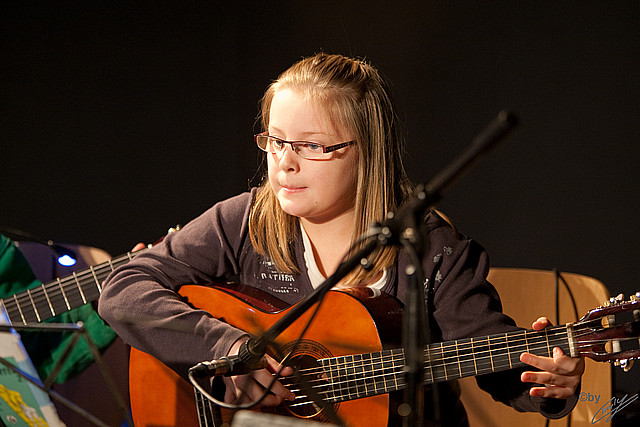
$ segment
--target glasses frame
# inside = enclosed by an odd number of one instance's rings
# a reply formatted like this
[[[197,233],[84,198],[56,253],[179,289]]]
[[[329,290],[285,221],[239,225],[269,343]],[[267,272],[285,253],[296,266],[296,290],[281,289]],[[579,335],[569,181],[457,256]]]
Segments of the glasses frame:
[[[298,150],[296,149],[296,145],[301,144],[312,144],[318,146],[322,148],[322,154],[330,153],[339,149],[355,144],[357,142],[354,140],[331,145],[324,145],[319,143],[308,141],[288,141],[268,134],[268,132],[264,132],[254,135],[254,140],[258,146],[262,151],[274,154],[279,151],[270,151],[265,149],[261,147],[258,141],[260,137],[267,137],[284,144],[290,144],[292,151],[298,155],[300,155]],[[312,161],[315,158],[311,158]],[[307,157],[299,156],[305,158]]]

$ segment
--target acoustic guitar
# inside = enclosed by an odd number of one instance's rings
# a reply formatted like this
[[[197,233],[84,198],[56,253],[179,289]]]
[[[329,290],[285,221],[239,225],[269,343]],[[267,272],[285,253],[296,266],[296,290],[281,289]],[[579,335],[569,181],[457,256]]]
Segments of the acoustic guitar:
[[[350,290],[330,291],[302,339],[298,342],[299,336],[306,326],[314,309],[310,310],[278,337],[273,356],[278,357],[292,352],[289,360],[299,374],[279,380],[296,395],[295,401],[285,403],[274,412],[304,419],[327,421],[334,413],[348,426],[386,426],[395,412],[399,392],[404,386],[404,351],[400,348],[389,348],[387,343],[398,344],[402,309],[396,300],[385,294],[376,296],[366,287]],[[467,338],[429,345],[425,350],[424,384],[429,384],[526,366],[519,359],[520,353],[527,352],[550,357],[555,346],[574,357],[585,356],[597,361],[612,361],[639,357],[638,340],[640,323],[638,319],[611,326],[606,321],[616,314],[640,310],[640,301],[634,297],[631,301],[620,302],[590,310],[579,322],[547,328],[541,331],[523,330],[475,338]],[[130,396],[135,426],[212,426],[227,425],[234,412],[220,409],[195,391],[194,387],[152,356],[132,348],[130,363]],[[259,335],[287,312],[289,308],[283,303],[250,287],[213,286],[209,287],[189,285],[181,288],[180,293],[192,305],[214,314],[222,320],[255,335]],[[635,348],[611,353],[610,344],[634,338]]]
[[[105,262],[54,280],[44,283],[37,287],[13,295],[0,300],[0,304],[4,307],[12,325],[23,325],[40,323],[50,318],[86,304],[97,300],[102,292],[102,283],[114,269],[130,261],[133,257],[145,252],[148,248],[134,252],[130,252],[111,259]]]

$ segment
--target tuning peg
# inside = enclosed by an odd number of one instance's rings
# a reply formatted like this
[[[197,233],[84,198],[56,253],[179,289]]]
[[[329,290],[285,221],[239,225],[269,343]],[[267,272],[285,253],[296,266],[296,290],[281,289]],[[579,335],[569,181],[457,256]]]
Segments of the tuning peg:
[[[607,301],[605,301],[603,305],[606,307],[608,307],[612,305],[619,304],[624,301],[624,293],[623,295],[622,293],[615,297],[609,297],[611,298]]]
[[[174,227],[169,228],[168,230],[168,234],[176,232],[180,230],[181,228],[181,224],[180,226],[179,224]]]
[[[634,361],[633,359],[622,359],[620,360],[616,360],[614,363],[615,366],[618,366],[622,368],[624,372],[629,372],[633,365]]]

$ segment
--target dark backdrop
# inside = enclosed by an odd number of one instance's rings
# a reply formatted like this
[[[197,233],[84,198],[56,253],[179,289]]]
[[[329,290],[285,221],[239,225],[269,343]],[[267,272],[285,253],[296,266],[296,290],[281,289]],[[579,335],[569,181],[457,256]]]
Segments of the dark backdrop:
[[[174,224],[183,224],[219,200],[243,191],[256,182],[260,156],[252,141],[258,101],[270,80],[300,57],[322,50],[367,58],[389,77],[407,133],[407,168],[414,181],[427,181],[464,149],[478,131],[503,108],[518,113],[522,124],[508,139],[451,190],[440,205],[464,231],[488,247],[494,265],[551,269],[581,273],[601,279],[613,294],[636,292],[640,253],[638,220],[639,148],[640,3],[636,1],[424,1],[418,2],[326,1],[248,2],[2,2],[0,13],[0,133],[0,226],[17,228],[55,241],[93,245],[118,256],[139,241],[153,242]],[[619,389],[638,392],[638,371],[619,377]]]

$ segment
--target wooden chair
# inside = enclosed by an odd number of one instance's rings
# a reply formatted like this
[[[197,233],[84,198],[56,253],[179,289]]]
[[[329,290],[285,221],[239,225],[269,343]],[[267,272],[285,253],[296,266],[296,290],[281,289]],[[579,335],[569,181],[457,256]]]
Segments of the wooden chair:
[[[519,326],[530,329],[532,322],[542,315],[546,316],[555,324],[560,324],[577,321],[567,285],[573,295],[578,313],[578,317],[582,317],[587,311],[601,305],[609,299],[609,293],[604,284],[593,278],[577,274],[560,272],[560,277],[566,282],[566,287],[562,280],[558,281],[558,303],[559,319],[556,319],[556,273],[552,271],[510,268],[492,268],[487,279],[496,287],[501,298],[504,312],[513,318]],[[493,400],[489,394],[479,389],[474,378],[467,378],[460,381],[462,392],[462,400],[468,413],[470,425],[474,427],[495,426],[542,427],[546,425],[547,419],[536,413],[519,413],[511,408]],[[586,358],[586,368],[581,387],[582,392],[600,396],[598,403],[580,400],[570,415],[561,419],[550,421],[549,426],[590,426],[592,418],[601,406],[612,397],[612,366],[608,363],[598,363]]]

